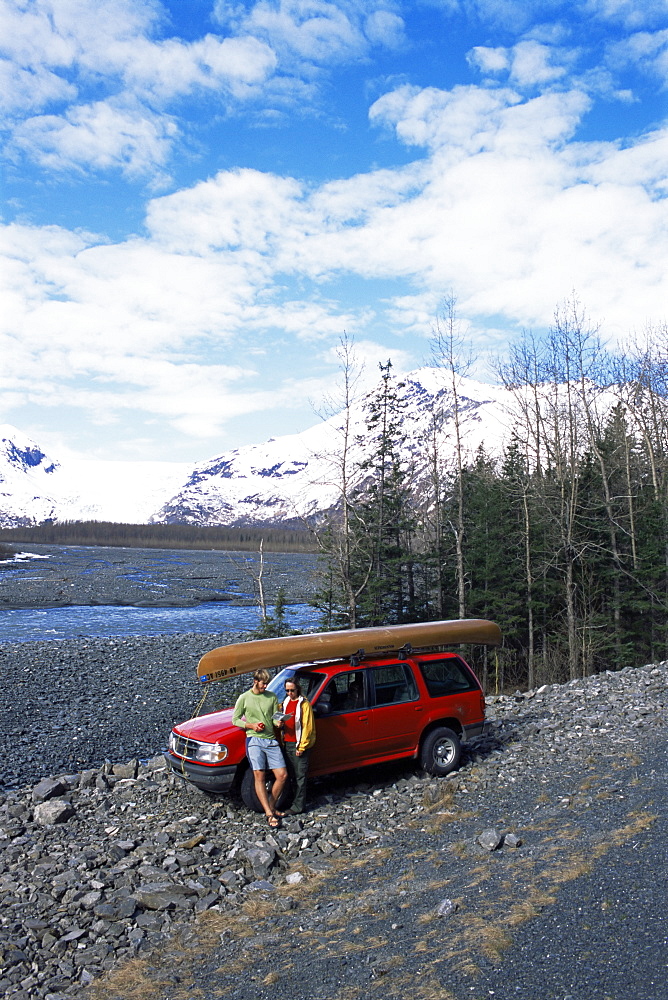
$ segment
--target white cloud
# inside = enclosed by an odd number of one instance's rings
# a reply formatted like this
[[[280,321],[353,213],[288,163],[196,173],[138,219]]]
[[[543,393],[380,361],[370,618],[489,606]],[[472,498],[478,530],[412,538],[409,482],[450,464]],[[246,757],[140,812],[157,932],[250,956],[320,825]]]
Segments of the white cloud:
[[[220,173],[212,179],[198,183],[193,187],[152,201],[148,207],[147,224],[154,238],[165,247],[189,253],[203,253],[211,249],[238,250],[248,263],[261,268],[260,254],[267,253],[286,230],[295,226],[301,230],[300,222],[302,185],[295,180],[248,169],[239,169]]]
[[[611,65],[614,69],[630,66],[634,66],[659,79],[664,89],[668,86],[668,28],[654,32],[638,32],[610,46],[608,52],[608,58]]]
[[[98,170],[118,169],[129,176],[155,172],[164,166],[169,156],[172,142],[178,130],[174,122],[168,118],[151,114],[147,109],[125,107],[109,102],[98,102],[90,105],[72,107],[65,116],[45,115],[29,118],[15,129],[13,135],[13,147],[28,153],[38,163],[49,170],[60,171],[92,167]]]
[[[520,34],[528,30],[534,24],[543,24],[548,20],[557,22],[580,18],[585,26],[592,21],[633,30],[662,21],[665,17],[666,9],[665,0],[614,0],[534,0],[530,3],[519,0],[459,0],[422,0],[432,6],[443,7],[446,13],[451,13],[453,6],[478,16],[482,21]]]
[[[205,92],[216,100],[224,113],[249,100],[264,106],[263,113],[315,99],[314,81],[324,67],[365,57],[373,45],[395,47],[402,42],[403,21],[383,0],[371,4],[346,0],[285,0],[254,3],[245,8],[220,3],[217,8],[227,32],[207,34],[191,41],[161,35],[165,28],[161,4],[147,0],[39,0],[0,0],[0,105],[6,109],[11,153],[29,156],[46,169],[117,169],[130,176],[162,171],[175,142],[186,133],[169,114],[184,113],[183,98]]]
[[[371,43],[381,45],[391,49],[400,47],[405,41],[405,26],[402,18],[387,10],[378,10],[369,15],[364,24],[364,32]]]
[[[122,58],[118,60],[124,82],[133,92],[150,96],[154,100],[164,103],[178,96],[186,95],[199,88],[231,95],[242,98],[248,94],[248,89],[263,84],[276,68],[276,56],[270,47],[253,37],[235,38],[219,38],[209,34],[199,41],[188,44],[175,39],[170,39],[157,43],[146,40],[136,41],[126,47]]]
[[[323,62],[353,58],[361,54],[364,48],[364,39],[358,25],[351,21],[337,5],[316,0],[306,4],[291,0],[283,0],[277,5],[258,3],[244,24],[248,31],[268,39],[285,59],[291,56],[310,61]]]
[[[403,87],[385,95],[370,108],[370,120],[391,130],[404,144],[422,147],[414,162],[400,168],[372,171],[316,186],[257,170],[229,170],[148,204],[145,235],[113,244],[54,228],[4,227],[4,286],[0,383],[12,403],[19,399],[83,408],[99,421],[139,413],[190,434],[213,434],[234,416],[274,406],[295,406],[330,373],[315,370],[344,329],[360,338],[370,365],[391,355],[399,368],[423,361],[422,347],[443,294],[453,288],[473,339],[487,350],[501,324],[549,325],[555,305],[575,289],[607,333],[622,334],[649,318],[661,319],[668,299],[668,225],[665,166],[668,155],[668,129],[629,143],[577,143],[571,138],[591,103],[585,93],[563,89],[524,101],[515,89],[459,87],[449,91]],[[119,158],[121,123],[91,114],[75,123],[84,131],[49,152],[79,163],[81,134],[96,134],[97,157]],[[359,297],[345,296],[348,275],[358,283]],[[383,291],[364,292],[364,280],[383,281]],[[284,371],[266,371],[282,354],[287,360]]]
[[[521,87],[543,85],[563,77],[565,71],[563,67],[553,65],[551,61],[554,51],[549,47],[531,39],[519,43],[512,48],[511,81]]]
[[[335,299],[316,301],[292,300],[288,298],[280,303],[272,302],[254,307],[247,312],[247,321],[256,331],[278,330],[281,337],[287,335],[286,341],[289,351],[293,349],[293,337],[305,344],[316,344],[320,342],[330,342],[339,338],[343,330],[356,331],[363,329],[373,317],[370,309],[355,312],[351,309],[345,311]]]
[[[507,71],[510,67],[509,50],[504,47],[474,46],[466,56],[470,64],[476,66],[484,73],[499,73]]]
[[[477,46],[472,49],[468,55],[469,64],[479,67],[482,72],[490,74],[507,74],[511,84],[521,89],[543,87],[564,78],[566,71],[564,66],[555,64],[555,59],[571,62],[573,55],[562,49],[557,49],[533,39],[526,39],[509,48]]]
[[[473,12],[484,22],[520,33],[534,20],[541,18],[546,7],[554,8],[554,3],[549,0],[534,0],[530,3],[526,3],[525,0],[466,0],[460,3],[460,7],[468,8]]]
[[[666,9],[665,0],[642,0],[642,4],[635,0],[583,0],[581,6],[586,16],[594,17],[600,20],[623,25],[625,28],[633,30],[665,19]]]
[[[569,145],[568,140],[590,101],[580,93],[546,95],[520,104],[510,93],[505,108],[497,90],[495,100],[465,91],[447,95],[403,89],[377,102],[370,113],[390,125],[393,118],[398,135],[408,142],[420,141],[432,149],[431,180],[411,203],[412,212],[398,209],[403,246],[402,260],[413,259],[430,287],[452,287],[464,291],[467,312],[483,315],[499,310],[528,323],[548,323],[547,302],[556,302],[575,287],[598,315],[606,317],[615,333],[637,321],[638,302],[647,315],[661,316],[667,287],[661,270],[667,266],[665,201],[656,199],[661,191],[665,198],[665,134],[659,133],[621,151],[615,143]],[[391,255],[390,227],[385,224],[372,241]],[[460,111],[467,107],[468,135]]]
[[[381,124],[396,131],[397,137],[406,144],[443,149],[448,145],[456,150],[467,149],[472,153],[484,144],[489,133],[498,131],[497,122],[509,106],[520,102],[520,96],[509,90],[488,90],[472,86],[459,86],[448,92],[432,87],[422,89],[405,85],[381,97],[371,106],[369,114],[371,122]]]
[[[298,72],[308,64],[326,65],[335,62],[345,62],[363,57],[367,52],[369,44],[394,48],[403,42],[403,21],[395,12],[393,3],[353,0],[265,0],[232,6],[225,0],[217,0],[214,10],[219,22],[225,26],[232,26],[236,32],[245,32],[265,41],[276,51],[283,69]]]
[[[17,110],[27,111],[38,110],[52,102],[75,100],[78,89],[60,76],[42,67],[24,68],[7,59],[0,59],[0,112],[8,116]]]

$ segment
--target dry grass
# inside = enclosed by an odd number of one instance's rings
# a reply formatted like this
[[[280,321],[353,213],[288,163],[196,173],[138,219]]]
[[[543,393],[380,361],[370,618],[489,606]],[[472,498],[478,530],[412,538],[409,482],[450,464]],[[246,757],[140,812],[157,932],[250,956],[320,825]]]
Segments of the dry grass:
[[[472,818],[477,814],[475,812],[458,810],[452,811],[441,811],[434,813],[424,820],[424,827],[425,831],[431,834],[438,833],[441,827],[446,824],[465,819]]]
[[[164,994],[164,988],[172,981],[168,978],[161,978],[158,974],[158,970],[146,959],[132,959],[110,973],[102,980],[95,981],[90,988],[90,996],[96,1000],[154,1000]]]
[[[482,956],[493,964],[498,964],[504,951],[512,945],[512,938],[501,922],[486,919],[482,916],[468,912],[460,922],[460,928],[448,939],[447,946],[441,948],[439,956],[431,961],[433,965],[452,961],[461,972],[467,970],[467,974],[472,975],[477,971],[476,956]]]
[[[459,841],[450,845],[450,849],[456,856],[460,858],[464,858],[468,856],[469,852],[469,848],[467,842],[463,841]]]
[[[238,939],[252,936],[254,931],[249,920],[238,914],[228,912],[204,911],[198,918],[195,925],[198,944],[208,950],[219,943],[221,934],[228,932],[232,938]]]
[[[566,825],[560,830],[558,835],[561,840],[574,840],[582,838],[582,832],[580,828],[569,826],[571,825]]]
[[[532,886],[530,898],[527,898],[512,906],[506,918],[506,924],[510,927],[514,927],[519,926],[527,921],[539,916],[543,909],[552,904],[556,901],[556,895],[539,890]]]
[[[435,788],[433,786],[429,786],[423,795],[422,802],[423,807],[430,812],[452,807],[454,800],[457,787],[453,781],[444,782]]]
[[[365,991],[368,996],[368,989],[376,990],[389,1000],[404,1000],[409,997],[413,1000],[456,1000],[453,994],[444,987],[432,969],[428,968],[420,971],[401,975],[393,975],[390,982],[385,975],[370,982]]]
[[[362,993],[361,987],[355,986],[345,986],[344,988],[333,996],[331,1000],[360,1000]]]
[[[657,814],[652,814],[645,811],[634,811],[629,813],[630,821],[627,825],[613,832],[610,839],[616,846],[620,846],[651,827],[658,817]]]
[[[389,1000],[454,1000],[437,973],[442,966],[472,979],[478,974],[478,962],[500,963],[513,942],[514,929],[540,918],[557,900],[560,887],[590,873],[597,862],[613,848],[632,840],[648,829],[657,819],[649,811],[628,812],[624,825],[593,838],[574,825],[562,825],[562,817],[531,825],[530,836],[539,849],[535,855],[504,852],[504,858],[486,856],[470,866],[465,861],[471,854],[470,841],[451,843],[447,854],[426,849],[400,853],[403,863],[412,858],[431,869],[430,874],[447,871],[448,878],[426,878],[413,866],[392,881],[407,890],[399,905],[410,910],[420,930],[405,937],[403,954],[397,936],[378,933],[369,937],[366,921],[358,922],[362,912],[373,916],[374,920],[388,920],[386,882],[382,874],[368,880],[369,894],[358,901],[355,893],[341,889],[340,874],[369,869],[399,854],[390,847],[372,848],[352,858],[334,858],[327,873],[312,874],[305,865],[292,867],[304,875],[303,883],[279,886],[274,898],[289,897],[309,908],[315,896],[344,902],[324,923],[300,932],[301,945],[317,960],[334,957],[380,954],[376,978],[343,988],[330,1000],[365,1000],[377,996]],[[205,1000],[226,996],[240,976],[258,974],[257,983],[283,993],[285,968],[271,972],[268,959],[257,971],[257,952],[237,949],[223,960],[216,990],[204,998],[188,977],[194,954],[198,961],[219,947],[222,935],[239,943],[258,932],[256,923],[238,910],[226,913],[204,912],[192,929],[147,958],[131,960],[91,985],[87,994],[93,1000]],[[452,803],[454,789],[446,784],[443,796],[431,803],[429,821],[436,827],[454,814],[443,809]],[[456,916],[445,921],[437,915],[433,900],[444,887],[459,906]],[[421,974],[406,973],[402,968],[406,956],[411,955]],[[586,777],[579,787],[582,791],[596,788],[596,780]],[[295,931],[301,917],[296,914],[288,936]],[[270,898],[264,902],[267,914],[274,912]],[[419,904],[428,897],[430,902],[426,913]],[[390,946],[395,953],[387,957],[381,953]],[[553,801],[548,795],[541,795],[539,801]]]
[[[647,812],[629,813],[629,822],[622,827],[607,834],[605,841],[589,846],[587,854],[573,848],[573,841],[581,842],[583,835],[582,830],[572,825],[560,830],[553,837],[542,842],[543,851],[536,860],[518,854],[507,862],[513,866],[511,871],[495,872],[491,863],[478,864],[468,872],[464,893],[457,901],[459,906],[456,919],[448,922],[448,933],[444,936],[435,908],[418,916],[417,921],[421,928],[422,939],[414,947],[414,953],[433,956],[427,961],[430,968],[446,962],[462,974],[473,978],[477,972],[476,955],[494,964],[501,962],[506,951],[513,945],[513,930],[532,920],[539,920],[544,911],[555,903],[560,886],[589,874],[597,861],[613,847],[626,842],[648,828],[656,817]],[[476,900],[475,911],[465,904],[472,899]],[[482,894],[478,890],[487,885],[489,889]],[[544,830],[550,832],[551,822]]]

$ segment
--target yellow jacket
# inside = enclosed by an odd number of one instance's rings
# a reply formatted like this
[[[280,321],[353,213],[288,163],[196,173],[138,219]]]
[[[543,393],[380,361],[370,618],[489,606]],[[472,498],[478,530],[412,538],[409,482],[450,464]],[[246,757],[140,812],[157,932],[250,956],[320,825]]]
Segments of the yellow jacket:
[[[312,708],[307,699],[300,695],[298,699],[295,716],[296,749],[302,752],[312,747],[316,741],[316,735],[314,715]],[[287,696],[283,704],[283,711],[285,712],[290,699]]]

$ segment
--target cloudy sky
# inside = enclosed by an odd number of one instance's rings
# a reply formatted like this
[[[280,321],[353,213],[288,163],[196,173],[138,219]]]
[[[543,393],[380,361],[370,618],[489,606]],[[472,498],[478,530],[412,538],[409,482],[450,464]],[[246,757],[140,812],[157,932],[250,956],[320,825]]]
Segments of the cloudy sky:
[[[429,335],[444,297],[453,293],[484,378],[484,363],[524,328],[546,328],[556,307],[574,293],[611,341],[665,320],[668,297],[668,3],[664,0],[214,0],[0,0],[0,96],[3,126],[0,298],[0,422],[13,423],[59,457],[196,461],[238,445],[305,428],[337,377],[336,345],[346,330],[371,369],[390,356],[399,371],[419,366],[429,357]]]

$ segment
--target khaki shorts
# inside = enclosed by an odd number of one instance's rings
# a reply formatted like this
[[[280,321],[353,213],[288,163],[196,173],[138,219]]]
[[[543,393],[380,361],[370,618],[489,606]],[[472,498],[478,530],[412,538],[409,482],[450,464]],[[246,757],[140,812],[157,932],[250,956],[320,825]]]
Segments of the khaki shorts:
[[[275,770],[286,767],[285,761],[281,747],[277,739],[256,736],[246,737],[246,753],[252,770],[257,771]]]

